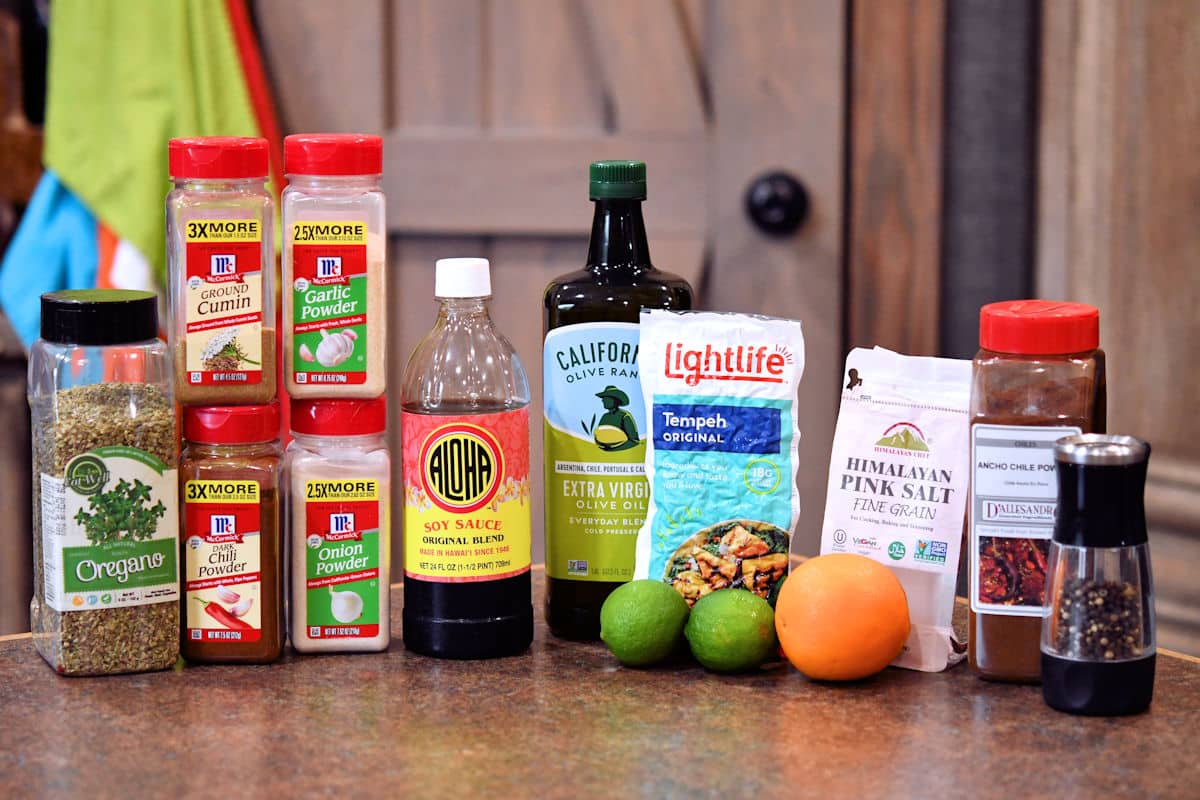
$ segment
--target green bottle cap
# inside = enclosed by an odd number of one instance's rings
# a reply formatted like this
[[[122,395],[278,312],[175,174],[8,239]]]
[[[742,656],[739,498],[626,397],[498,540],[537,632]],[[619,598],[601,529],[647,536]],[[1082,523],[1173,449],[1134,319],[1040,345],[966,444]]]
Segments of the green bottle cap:
[[[647,195],[646,186],[646,164],[640,161],[612,160],[594,162],[590,165],[589,176],[589,187],[590,199],[645,199]]]

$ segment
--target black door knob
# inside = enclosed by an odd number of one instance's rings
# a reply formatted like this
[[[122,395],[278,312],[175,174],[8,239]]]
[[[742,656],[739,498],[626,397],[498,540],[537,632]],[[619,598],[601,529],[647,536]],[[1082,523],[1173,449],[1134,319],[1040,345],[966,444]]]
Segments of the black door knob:
[[[786,172],[776,171],[761,175],[751,182],[746,192],[745,199],[746,212],[761,232],[773,236],[788,236],[798,230],[807,218],[809,207],[809,199],[807,191],[797,179]]]

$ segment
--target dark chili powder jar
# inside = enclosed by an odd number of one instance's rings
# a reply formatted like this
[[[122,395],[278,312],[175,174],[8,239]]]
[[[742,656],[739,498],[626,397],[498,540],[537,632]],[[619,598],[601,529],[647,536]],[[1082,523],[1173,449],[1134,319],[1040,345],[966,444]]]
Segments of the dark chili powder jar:
[[[968,512],[970,598],[968,660],[981,677],[996,680],[1038,682],[1040,673],[1040,637],[1049,542],[1053,531],[1057,490],[1054,444],[1061,437],[1105,430],[1106,403],[1104,354],[1099,348],[1099,311],[1090,305],[1035,300],[992,303],[981,308],[980,349],[973,362],[971,401],[971,488]]]
[[[268,663],[280,658],[284,643],[281,533],[278,495],[280,459],[278,402],[263,405],[187,407],[183,413],[184,448],[179,465],[181,520],[180,529],[182,588],[181,598],[182,654],[188,661],[226,663]]]

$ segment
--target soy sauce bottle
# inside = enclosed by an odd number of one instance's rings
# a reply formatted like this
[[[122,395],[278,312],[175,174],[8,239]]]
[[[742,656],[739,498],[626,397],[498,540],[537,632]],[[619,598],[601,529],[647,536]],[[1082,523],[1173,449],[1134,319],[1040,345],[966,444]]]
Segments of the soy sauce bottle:
[[[521,653],[531,645],[533,630],[530,575],[531,537],[529,454],[529,381],[511,344],[496,329],[487,310],[491,294],[489,264],[485,258],[440,259],[436,264],[435,295],[439,305],[436,324],[417,346],[407,366],[402,389],[402,431],[405,498],[403,511],[404,571],[403,641],[409,650],[442,658],[487,658]]]
[[[589,188],[595,209],[586,267],[552,280],[544,293],[544,450],[546,566],[546,619],[555,636],[586,641],[600,636],[599,613],[604,600],[618,585],[633,579],[635,536],[645,519],[649,492],[643,469],[648,428],[637,371],[638,321],[641,308],[690,310],[694,292],[683,278],[656,269],[651,262],[641,204],[646,198],[646,165],[639,161],[599,161],[590,165]]]

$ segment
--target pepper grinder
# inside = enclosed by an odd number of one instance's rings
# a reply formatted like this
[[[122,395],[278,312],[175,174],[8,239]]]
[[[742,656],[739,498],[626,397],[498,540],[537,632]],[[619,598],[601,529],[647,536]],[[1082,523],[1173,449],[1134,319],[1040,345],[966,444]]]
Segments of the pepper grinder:
[[[1062,438],[1054,445],[1058,484],[1057,512],[1047,569],[1046,599],[1040,648],[1043,697],[1052,708],[1071,713],[1103,716],[1139,713],[1151,703],[1155,668],[1155,623],[1153,590],[1143,498],[1150,445],[1132,436],[1084,434]]]

